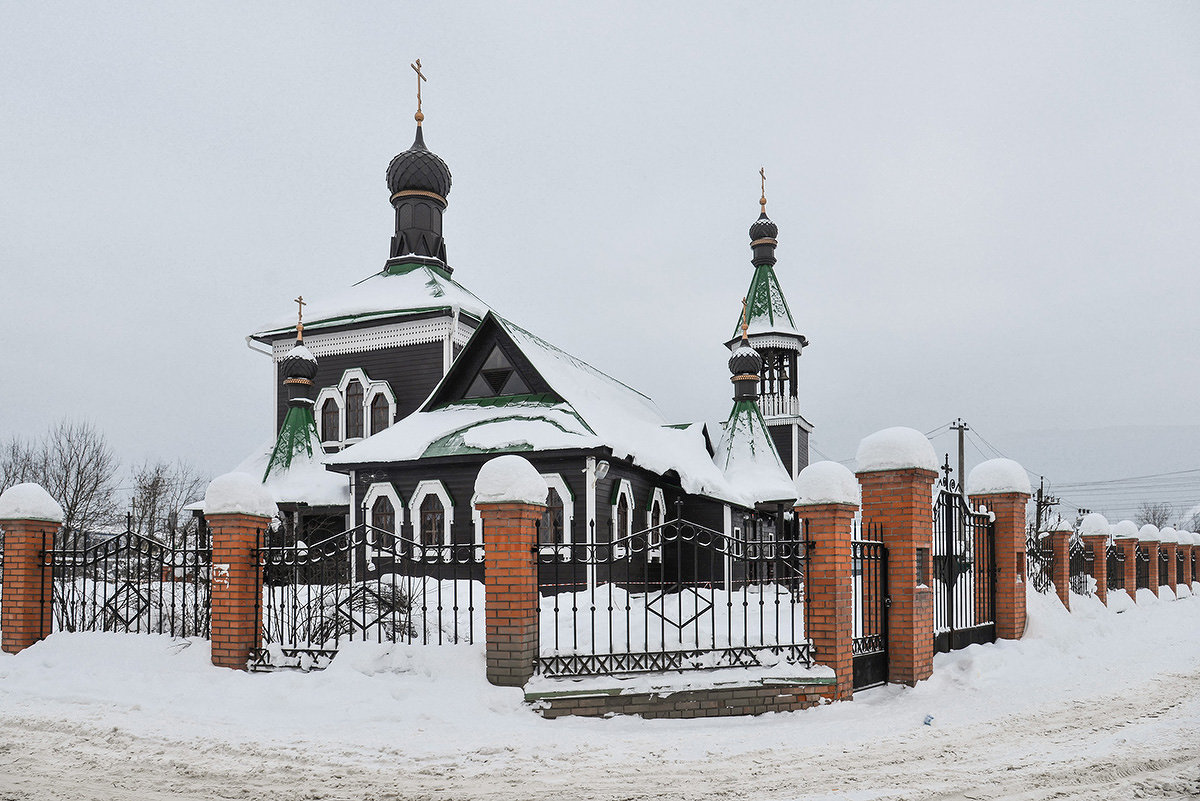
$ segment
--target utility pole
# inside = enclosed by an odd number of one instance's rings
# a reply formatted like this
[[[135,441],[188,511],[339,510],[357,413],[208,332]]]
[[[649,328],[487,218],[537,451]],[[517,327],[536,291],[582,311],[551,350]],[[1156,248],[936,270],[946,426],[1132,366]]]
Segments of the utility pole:
[[[958,431],[958,477],[959,489],[965,496],[965,482],[966,478],[965,473],[965,432],[970,429],[960,417],[956,422],[950,425],[950,429]]]
[[[1041,533],[1042,529],[1042,525],[1045,511],[1051,507],[1055,506],[1060,502],[1059,498],[1046,493],[1044,487],[1044,476],[1039,477],[1039,487],[1037,491],[1036,502],[1036,513],[1035,532]]]

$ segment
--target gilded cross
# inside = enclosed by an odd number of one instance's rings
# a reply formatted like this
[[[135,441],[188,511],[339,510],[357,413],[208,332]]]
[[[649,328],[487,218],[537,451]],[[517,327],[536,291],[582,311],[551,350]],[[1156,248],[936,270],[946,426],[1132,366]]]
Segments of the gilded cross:
[[[763,213],[765,213],[766,200],[765,193],[765,166],[760,169],[762,192],[760,200],[760,204],[762,208]]]
[[[741,325],[742,335],[743,342],[747,340],[748,322],[748,307],[747,300],[744,296],[742,300],[743,308],[742,321]]]
[[[423,119],[423,114],[421,108],[422,103],[421,98],[421,83],[428,80],[422,73],[422,66],[419,58],[414,63],[410,65],[417,75],[417,92],[418,108],[415,117],[419,124]]]
[[[298,305],[297,341],[302,341],[303,335],[303,325],[302,321],[303,307],[306,303],[301,295],[294,300]]]

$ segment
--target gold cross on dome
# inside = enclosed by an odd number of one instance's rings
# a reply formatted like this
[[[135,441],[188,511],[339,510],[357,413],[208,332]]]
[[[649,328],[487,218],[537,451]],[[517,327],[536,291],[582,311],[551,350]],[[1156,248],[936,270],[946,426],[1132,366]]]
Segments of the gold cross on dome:
[[[302,341],[303,335],[303,325],[302,321],[303,307],[306,303],[301,295],[294,300],[298,305],[297,341]]]
[[[742,333],[742,340],[745,342],[748,338],[747,334],[748,328],[748,309],[747,298],[742,298],[743,310],[741,327]]]
[[[422,73],[422,66],[419,58],[414,63],[410,65],[417,75],[417,92],[418,108],[415,117],[418,124],[422,122],[424,117],[422,112],[421,87],[421,83],[428,80]]]
[[[765,167],[761,167],[760,170],[762,193],[760,200],[760,204],[762,208],[763,213],[765,213],[766,202],[765,191]]]

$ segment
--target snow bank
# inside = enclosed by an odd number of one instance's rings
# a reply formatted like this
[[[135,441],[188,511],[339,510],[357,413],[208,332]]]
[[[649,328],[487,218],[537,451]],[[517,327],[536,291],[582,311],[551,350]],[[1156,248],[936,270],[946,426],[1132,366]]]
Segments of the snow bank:
[[[204,515],[238,513],[270,518],[278,512],[273,495],[255,478],[245,473],[233,472],[216,477],[207,487],[204,500]]]
[[[876,432],[864,438],[860,443],[856,454],[857,470],[861,472],[867,472],[916,468],[933,471],[938,469],[936,454],[928,439],[920,432],[914,429],[905,427],[893,427]]]
[[[1138,539],[1142,541],[1153,542],[1158,542],[1160,532],[1158,528],[1151,524],[1146,524],[1141,527],[1138,532]]]
[[[548,486],[531,463],[522,457],[514,454],[506,454],[491,459],[482,466],[475,482],[475,503],[514,503],[545,504],[548,493]]]
[[[1092,512],[1084,516],[1080,524],[1080,532],[1081,536],[1108,536],[1111,530],[1109,522],[1105,516],[1099,513]]]
[[[1113,526],[1112,533],[1114,539],[1138,539],[1139,535],[1139,530],[1136,524],[1132,521],[1127,519],[1121,521]]]
[[[1121,613],[1136,607],[1133,598],[1123,589],[1114,589],[1108,591],[1106,600],[1108,609],[1115,613]]]
[[[967,480],[967,492],[971,495],[979,494],[1022,493],[1028,495],[1032,493],[1027,473],[1019,463],[1011,459],[997,458],[980,463],[969,474]]]
[[[1136,590],[1136,602],[1139,607],[1149,606],[1159,603],[1159,599],[1151,589],[1147,588],[1140,588]]]
[[[795,482],[795,489],[798,497],[797,504],[820,504],[833,503],[859,505],[861,501],[861,490],[856,478],[850,470],[837,462],[821,461],[810,464],[801,471]]]
[[[63,508],[37,483],[21,483],[8,488],[0,496],[0,520],[35,520],[61,523],[64,518]]]

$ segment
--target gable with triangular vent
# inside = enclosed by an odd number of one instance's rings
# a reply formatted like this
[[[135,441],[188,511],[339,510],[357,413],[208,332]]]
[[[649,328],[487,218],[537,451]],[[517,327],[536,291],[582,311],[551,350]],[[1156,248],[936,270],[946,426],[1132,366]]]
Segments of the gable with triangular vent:
[[[546,400],[557,402],[562,400],[490,312],[457,358],[448,373],[422,409],[429,410],[451,403],[462,401],[482,401],[493,398],[536,396],[546,396]]]

